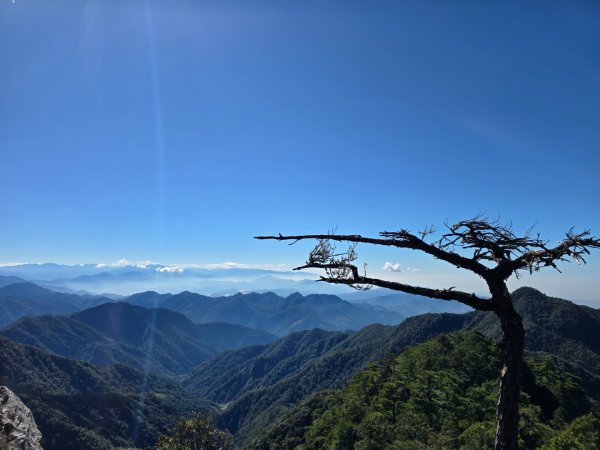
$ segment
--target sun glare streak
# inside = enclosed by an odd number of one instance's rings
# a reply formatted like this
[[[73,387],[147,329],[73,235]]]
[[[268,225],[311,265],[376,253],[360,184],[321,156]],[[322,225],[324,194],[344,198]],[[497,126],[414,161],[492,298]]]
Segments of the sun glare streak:
[[[144,0],[144,4],[148,46],[149,64],[151,83],[154,119],[154,127],[157,169],[157,176],[158,194],[157,205],[158,209],[157,240],[158,254],[162,256],[163,244],[164,210],[164,148],[160,89],[160,83],[158,75],[156,52],[152,17],[148,0]],[[151,312],[151,323],[147,333],[149,333],[143,370],[143,380],[140,386],[140,395],[135,414],[135,421],[132,431],[132,441],[136,446],[139,433],[148,387],[148,380],[154,345],[154,331],[156,323],[157,306],[156,299]]]
[[[151,92],[153,104],[153,118],[157,171],[158,199],[157,197],[158,214],[157,235],[158,253],[162,255],[165,199],[164,190],[164,142],[161,99],[160,80],[159,81],[153,22],[148,0],[145,0],[144,4],[145,8],[145,17],[148,47],[149,67],[151,79]]]

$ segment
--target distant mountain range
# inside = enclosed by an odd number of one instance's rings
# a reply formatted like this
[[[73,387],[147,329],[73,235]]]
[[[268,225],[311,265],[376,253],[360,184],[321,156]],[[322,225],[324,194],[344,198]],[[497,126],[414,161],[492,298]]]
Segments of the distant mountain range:
[[[92,306],[112,301],[110,298],[99,296],[83,296],[53,291],[28,282],[18,282],[0,287],[0,327],[15,321],[21,317],[38,315],[43,314],[66,314],[82,310]]]
[[[115,447],[150,447],[159,433],[175,420],[195,410],[218,410],[217,424],[237,434],[237,448],[251,448],[294,407],[324,389],[342,388],[357,371],[389,354],[399,354],[409,347],[445,333],[471,330],[495,340],[499,335],[497,321],[491,313],[473,312],[462,314],[426,314],[410,318],[395,326],[370,325],[357,332],[313,330],[295,332],[265,345],[253,345],[221,353],[192,368],[195,359],[202,360],[208,347],[224,349],[237,326],[214,324],[203,327],[172,311],[122,303],[107,303],[68,316],[24,318],[5,328],[0,337],[0,383],[9,386],[31,409],[45,438],[43,445],[49,450],[68,448],[101,449]],[[552,366],[569,373],[589,398],[600,402],[600,345],[596,337],[600,328],[600,311],[546,296],[533,289],[524,288],[513,292],[516,307],[524,317],[527,350],[552,354]],[[224,312],[211,306],[212,299],[186,293],[182,296],[145,293],[136,297],[140,303],[172,302],[171,306],[206,302],[215,315]],[[287,301],[297,309],[302,309],[307,296],[295,295],[288,299],[271,294],[238,295],[249,308],[255,301],[266,304],[265,311]],[[61,357],[56,352],[102,363],[124,362],[144,369],[138,370],[116,364],[105,368]],[[152,371],[164,373],[169,366],[171,373],[177,373],[186,392],[178,384],[147,374]],[[294,427],[307,417],[302,408],[284,419]],[[241,333],[237,344],[250,343],[254,337]],[[20,344],[11,339],[29,342],[41,348]],[[9,286],[13,294],[23,283]]]
[[[334,294],[351,292],[352,288],[336,286],[314,282],[318,278],[315,274],[251,268],[211,268],[174,266],[155,264],[133,264],[125,262],[114,266],[99,264],[61,265],[52,263],[40,264],[25,264],[0,267],[0,277],[7,276],[18,277],[52,289],[75,293],[85,292],[97,295],[109,292],[114,294],[129,295],[140,291],[153,290],[163,293],[168,292],[179,292],[185,290],[216,296],[229,295],[239,292],[253,292],[276,291],[286,296],[293,292],[312,293],[318,292]]]
[[[428,313],[442,313],[446,312],[453,313],[462,313],[471,311],[471,308],[461,303],[457,302],[442,301],[435,299],[399,292],[396,292],[386,289],[378,289],[376,293],[381,295],[371,296],[365,296],[360,292],[348,295],[342,295],[342,298],[356,304],[367,304],[373,306],[379,306],[399,313],[406,317]]]
[[[11,284],[20,283],[26,282],[27,281],[19,277],[13,276],[4,276],[0,275],[0,288]]]
[[[465,312],[469,309],[458,302],[443,302],[388,290],[375,288],[368,291],[356,291],[346,286],[316,282],[317,276],[307,272],[279,271],[251,268],[193,268],[152,264],[123,264],[111,266],[94,264],[66,265],[48,264],[26,264],[0,267],[0,287],[25,280],[54,291],[90,297],[98,296],[112,300],[119,300],[139,292],[152,291],[163,294],[186,291],[212,297],[223,297],[242,293],[264,293],[271,292],[284,297],[297,293],[304,295],[319,294],[335,295],[353,303],[365,303],[372,306],[380,306],[406,317],[427,312]],[[51,314],[55,311],[44,311]]]
[[[199,396],[227,405],[219,419],[222,426],[236,432],[243,439],[253,436],[257,431],[265,428],[285,410],[318,390],[342,386],[355,371],[369,362],[382,358],[389,353],[398,354],[408,347],[444,333],[467,330],[478,331],[491,338],[498,338],[498,320],[490,313],[472,312],[465,314],[426,314],[409,318],[397,326],[370,325],[356,333],[327,333],[316,330],[292,334],[266,346],[224,353],[200,366],[184,380],[184,385]],[[516,308],[523,315],[526,332],[526,350],[546,352],[561,357],[571,372],[576,373],[588,395],[600,401],[600,347],[596,338],[600,325],[600,311],[563,300],[549,297],[531,288],[521,288],[513,293]],[[290,348],[289,353],[278,351]]]
[[[123,300],[136,305],[165,308],[183,313],[193,321],[199,323],[226,322],[256,328],[262,328],[280,336],[296,331],[317,328],[328,330],[357,330],[372,323],[396,324],[404,318],[401,314],[382,307],[365,304],[354,304],[331,295],[315,294],[305,296],[295,293],[284,298],[272,292],[260,293],[237,294],[230,296],[214,298],[188,292],[173,295],[169,294],[160,294],[151,291],[133,295]]]
[[[357,330],[368,324],[377,322],[388,324],[398,323],[404,318],[401,314],[382,307],[365,304],[351,303],[332,295],[316,294],[306,296],[296,293],[284,298],[271,292],[263,293],[238,294],[222,297],[210,297],[188,292],[176,294],[160,294],[150,291],[132,295],[123,299],[124,302],[149,308],[162,308],[178,312],[186,316],[194,323],[215,323],[220,322],[267,330],[280,336],[295,331],[316,328],[322,328],[328,330]],[[0,327],[15,321],[20,317],[47,314],[63,315],[115,300],[102,296],[80,295],[57,292],[29,283],[16,283],[0,288]]]
[[[57,354],[103,366],[117,363],[126,364],[141,371],[163,375],[176,375],[188,372],[199,364],[214,356],[221,351],[234,349],[249,345],[270,343],[277,337],[265,331],[225,323],[195,324],[183,315],[166,309],[149,309],[120,302],[103,304],[68,316],[49,316],[25,317],[1,330],[0,334],[15,341],[32,345]]]

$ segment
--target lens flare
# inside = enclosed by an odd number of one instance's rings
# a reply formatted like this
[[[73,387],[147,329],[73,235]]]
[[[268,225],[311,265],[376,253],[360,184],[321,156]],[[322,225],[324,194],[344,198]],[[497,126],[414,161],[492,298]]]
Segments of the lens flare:
[[[151,92],[153,104],[153,122],[157,169],[157,183],[158,191],[157,206],[158,210],[157,219],[157,241],[158,255],[162,256],[164,217],[164,147],[161,104],[160,87],[157,64],[156,50],[152,17],[148,0],[144,0],[144,6],[148,48],[149,68],[151,79]],[[135,419],[132,429],[132,440],[135,446],[138,440],[148,386],[148,377],[152,359],[154,344],[154,332],[156,323],[157,299],[155,299],[151,314],[151,322],[149,326],[143,371],[143,379],[139,389],[139,398],[135,414]]]

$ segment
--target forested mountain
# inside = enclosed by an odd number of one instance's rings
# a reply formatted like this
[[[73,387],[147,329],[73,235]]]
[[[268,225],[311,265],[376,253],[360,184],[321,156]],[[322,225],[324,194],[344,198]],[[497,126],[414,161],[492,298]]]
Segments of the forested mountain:
[[[328,332],[317,329],[315,330],[293,333],[267,346],[252,346],[236,351],[226,352],[200,366],[182,382],[185,386],[203,398],[210,398],[219,403],[227,403],[244,393],[258,388],[269,387],[302,367],[305,363],[321,356],[348,338],[349,334],[340,332]]]
[[[270,423],[286,409],[320,389],[341,386],[360,368],[370,361],[384,357],[388,352],[397,353],[407,346],[454,329],[453,317],[449,315],[441,320],[427,320],[423,321],[423,328],[375,325],[369,326],[356,333],[339,333],[306,331],[285,337],[265,348],[255,347],[225,353],[206,363],[188,377],[184,383],[191,391],[201,393],[201,397],[220,402],[226,399],[233,399],[219,417],[219,425],[243,436],[248,435]],[[273,373],[255,369],[262,368],[262,354],[272,354],[275,347],[292,348],[288,339],[302,340],[303,337],[318,339],[311,343],[313,347],[325,350],[311,358],[299,360],[293,371],[283,370],[284,377],[276,377],[277,371]],[[284,358],[279,364],[277,360],[269,362],[271,367],[287,366]],[[323,344],[335,336],[337,341],[331,348]],[[219,386],[215,386],[214,376],[217,372],[221,374],[218,380]]]
[[[357,372],[343,389],[316,396],[296,407],[269,427],[249,448],[258,448],[262,450],[344,448],[366,449],[409,448],[458,448],[472,450],[493,447],[495,430],[495,402],[500,354],[499,347],[479,333],[465,332],[443,335],[408,349],[397,356],[391,356]],[[596,427],[600,425],[600,409],[588,399],[574,376],[559,369],[551,356],[535,355],[526,359],[521,400],[520,447],[530,449],[539,448],[561,437],[561,432],[584,422]],[[578,438],[590,448],[598,448],[600,437],[593,429]]]
[[[411,317],[397,326],[370,325],[357,332],[312,330],[295,332],[266,345],[253,345],[207,358],[232,345],[244,345],[256,339],[274,339],[273,335],[231,324],[195,324],[182,314],[166,309],[151,309],[122,302],[103,304],[69,316],[45,316],[24,318],[4,329],[3,334],[54,352],[102,364],[121,362],[148,372],[176,374],[191,373],[181,378],[190,402],[214,402],[221,405],[217,424],[235,433],[240,446],[249,445],[256,439],[282,443],[278,439],[300,439],[298,431],[269,428],[281,416],[287,414],[297,405],[306,401],[286,419],[295,429],[306,426],[308,405],[312,405],[311,420],[331,406],[331,398],[318,393],[326,389],[339,389],[368,364],[402,352],[408,347],[449,332],[475,330],[494,340],[499,336],[499,327],[493,314],[478,312],[459,314],[427,314]],[[535,372],[535,364],[550,364],[545,370],[554,377],[566,370],[590,398],[600,400],[600,347],[595,337],[600,327],[600,311],[566,301],[548,297],[533,289],[523,288],[514,292],[515,305],[524,317],[527,350],[545,352],[559,357],[551,360],[536,355],[530,369]],[[111,425],[95,423],[106,413],[99,413],[92,420],[68,394],[60,401],[37,386],[56,380],[69,386],[81,377],[60,372],[82,370],[106,374],[107,380],[129,373],[135,382],[126,381],[125,393],[114,394],[111,387],[101,387],[97,393],[87,384],[85,394],[112,411],[114,401],[121,409],[114,413],[130,417],[138,388],[143,385],[139,372],[119,366],[103,369],[60,358],[2,339],[5,353],[0,356],[11,361],[2,374],[8,386],[32,401],[45,416],[45,428],[68,427],[64,435],[82,437],[95,428],[111,429]],[[251,316],[250,321],[262,317],[276,319],[272,312],[284,304],[296,304],[295,309],[303,312],[307,297],[296,295],[285,299],[271,293],[226,297],[232,302],[214,306],[215,299],[188,293],[165,295],[149,292],[133,296],[128,300],[149,305],[157,304],[212,313],[213,317],[233,311],[233,305],[240,305],[241,311],[236,317]],[[537,411],[530,419],[542,430],[555,423]],[[472,346],[495,356],[493,345],[480,336]],[[30,380],[35,392],[13,389],[21,380]],[[88,436],[106,444],[109,431],[94,432]],[[118,419],[120,444],[127,441],[124,420]],[[548,408],[535,400],[533,391],[527,391],[533,408]],[[490,379],[496,380],[498,369],[490,359]],[[181,392],[175,385],[167,383],[175,398],[180,400]],[[165,410],[180,415],[179,406],[171,403]],[[558,423],[565,433],[573,433],[574,428],[565,428],[570,420]],[[149,440],[156,436],[158,425],[152,425]],[[442,427],[435,432],[445,439],[447,431]],[[308,303],[329,300],[316,295]],[[53,423],[51,415],[57,415],[64,424]],[[467,427],[456,432],[457,439],[467,431]],[[149,387],[148,398],[154,398],[154,387]],[[451,379],[467,375],[452,372]],[[368,425],[362,421],[356,425],[362,430]],[[369,416],[369,405],[365,405],[364,417]],[[18,366],[21,360],[37,362]],[[585,428],[589,423],[583,420],[578,426]]]
[[[19,277],[15,276],[0,275],[0,288],[6,286],[10,284],[20,283],[24,283],[27,281]]]
[[[89,362],[96,365],[103,366],[118,363],[128,365],[139,370],[146,368],[153,373],[161,373],[165,370],[152,358],[145,359],[143,350],[109,338],[88,325],[68,316],[47,316],[24,317],[0,330],[0,334],[17,342],[32,345],[55,354]]]
[[[532,288],[520,288],[512,293],[517,311],[522,315],[526,332],[526,348],[530,350],[548,352],[575,363],[595,373],[600,375],[600,341],[597,337],[600,329],[600,310],[575,304],[561,299],[549,297]],[[464,328],[479,331],[493,338],[499,338],[501,332],[499,323],[492,314],[488,313],[477,312],[465,315]]]
[[[243,437],[248,436],[263,428],[292,405],[321,389],[340,387],[358,370],[369,362],[382,358],[389,353],[398,354],[408,347],[444,333],[462,330],[477,330],[492,338],[497,337],[497,320],[489,313],[473,312],[465,314],[427,314],[409,318],[396,327],[377,325],[369,326],[356,333],[331,334],[323,333],[318,336],[309,332],[299,333],[293,340],[299,340],[303,336],[311,336],[313,346],[317,347],[335,336],[338,342],[326,351],[316,354],[314,358],[306,358],[292,371],[283,371],[285,377],[278,377],[269,371],[254,369],[263,367],[262,354],[269,354],[275,346],[287,347],[290,335],[266,347],[260,347],[225,353],[206,363],[188,377],[184,383],[188,388],[214,401],[228,403],[219,420],[220,425]],[[567,301],[548,297],[532,289],[524,288],[513,292],[516,308],[523,314],[527,337],[526,346],[529,351],[544,351],[562,357],[566,362],[562,365],[576,371],[590,394],[600,400],[599,379],[593,374],[598,374],[594,361],[600,356],[593,338],[600,328],[599,311],[573,304]],[[270,361],[270,367],[287,364],[284,358],[279,361]],[[555,334],[552,340],[544,339],[549,334]],[[216,373],[223,374],[215,383]]]
[[[195,331],[196,335],[201,342],[219,352],[246,347],[253,345],[258,345],[270,343],[276,340],[277,336],[265,330],[256,328],[252,328],[241,325],[231,324],[229,323],[219,322],[217,323],[209,323],[195,324]]]
[[[32,283],[23,283],[19,282],[6,285],[0,288],[0,327],[15,321],[21,317],[46,314],[66,314],[84,309],[99,304],[112,301],[111,299],[97,296],[82,296],[57,292],[44,288]]]
[[[193,321],[199,323],[224,322],[265,329],[279,336],[283,336],[292,332],[317,328],[328,330],[357,330],[371,323],[398,324],[402,319],[402,315],[381,307],[364,304],[353,304],[333,295],[315,294],[305,296],[296,293],[284,298],[272,292],[260,293],[237,294],[230,296],[214,298],[188,292],[183,292],[175,295],[152,292],[144,292],[127,297],[124,301],[134,304],[149,307],[159,307],[173,310],[184,314]]]
[[[183,314],[195,323],[226,323],[266,330],[279,336],[283,336],[291,332],[316,328],[328,330],[357,330],[371,323],[398,324],[402,319],[402,314],[380,306],[361,303],[354,304],[333,295],[315,294],[304,296],[296,292],[284,298],[272,292],[239,294],[221,297],[210,297],[185,291],[178,294],[161,294],[151,291],[131,295],[121,301],[148,308],[163,308]],[[44,288],[32,283],[14,283],[0,288],[0,328],[22,317],[47,314],[66,314],[79,311],[108,302],[115,302],[114,298],[58,292]]]
[[[40,316],[23,318],[1,330],[0,334],[22,343],[34,345],[57,354],[70,357],[103,366],[115,363],[127,364],[137,369],[163,375],[184,374],[222,350],[239,348],[245,345],[272,342],[276,337],[268,332],[230,324],[195,324],[181,314],[165,309],[149,309],[124,303],[107,303],[69,316]]]
[[[70,449],[103,450],[118,447],[145,447],[154,443],[159,435],[164,432],[181,417],[210,406],[198,401],[192,402],[176,383],[141,373],[127,366],[117,365],[104,368],[50,354],[34,347],[20,344],[0,336],[0,384],[5,385],[15,392],[31,410],[43,437],[42,445],[45,450],[59,450]]]

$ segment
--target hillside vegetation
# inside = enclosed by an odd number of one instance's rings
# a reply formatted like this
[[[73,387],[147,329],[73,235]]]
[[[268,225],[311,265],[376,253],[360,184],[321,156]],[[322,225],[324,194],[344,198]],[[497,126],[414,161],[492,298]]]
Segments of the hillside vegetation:
[[[51,354],[30,346],[20,344],[0,336],[0,384],[5,385],[15,392],[31,410],[43,437],[42,445],[45,450],[79,449],[102,450],[117,447],[131,447],[135,443],[140,447],[152,446],[160,434],[164,433],[180,418],[189,415],[194,411],[210,409],[208,405],[200,401],[191,402],[188,396],[176,383],[137,371],[127,366],[119,365],[103,368]]]
[[[243,441],[258,433],[291,407],[319,390],[342,387],[355,372],[370,362],[383,358],[388,354],[398,354],[408,347],[445,333],[468,330],[478,331],[492,339],[499,337],[496,317],[489,313],[472,312],[465,314],[427,314],[409,318],[397,326],[371,325],[356,333],[339,333],[335,345],[328,347],[324,342],[330,343],[331,333],[313,334],[306,332],[285,337],[266,347],[259,347],[226,353],[208,362],[185,379],[184,385],[200,396],[226,405],[218,420],[219,425],[235,433]],[[600,353],[593,339],[600,327],[600,314],[598,310],[576,305],[568,301],[548,297],[531,288],[522,288],[514,292],[515,306],[523,315],[526,331],[526,347],[528,351],[544,352],[561,357],[555,364],[575,374],[588,395],[600,401],[600,380],[596,366]],[[290,371],[287,358],[276,358],[266,367],[272,370],[263,370],[263,354],[270,354],[275,347],[294,346],[288,339],[297,341],[310,334],[313,347],[325,350],[309,358],[295,360],[295,366]],[[274,376],[280,371],[285,376]]]
[[[456,448],[476,450],[493,447],[495,426],[495,402],[500,354],[498,346],[480,334],[471,332],[444,335],[408,349],[397,356],[390,356],[357,372],[343,389],[319,396],[297,407],[274,424],[266,436],[254,443],[259,449],[371,449],[419,449],[424,448],[449,449]],[[521,405],[520,447],[530,449],[542,447],[572,429],[584,423],[598,423],[598,408],[587,397],[572,375],[559,369],[550,356],[536,355],[526,360]],[[577,438],[591,448],[600,444],[599,434],[588,431]]]
[[[232,345],[244,345],[262,337],[275,339],[274,335],[232,324],[195,324],[182,314],[165,309],[150,309],[125,303],[108,303],[66,316],[25,317],[1,331],[5,336],[40,347],[35,348],[0,337],[0,382],[16,392],[33,412],[45,437],[44,449],[150,446],[178,420],[201,410],[217,412],[216,426],[234,433],[237,447],[292,448],[294,444],[312,448],[346,448],[348,435],[356,447],[378,448],[375,438],[390,439],[397,448],[419,448],[428,445],[438,448],[484,448],[489,441],[499,366],[496,342],[500,331],[494,315],[478,312],[462,314],[428,314],[412,317],[395,326],[372,324],[357,332],[313,330],[295,332],[265,345],[252,345],[216,354]],[[525,322],[528,368],[524,382],[524,419],[531,432],[521,437],[526,445],[543,445],[565,450],[598,423],[594,402],[600,400],[599,347],[595,338],[600,327],[600,311],[547,296],[526,287],[512,293]],[[392,425],[402,412],[410,428],[389,431],[389,406],[384,400],[395,396],[403,400],[392,407]],[[151,373],[176,375],[177,384],[155,376]],[[58,354],[95,362],[96,366],[56,356]],[[443,338],[448,333],[467,331],[478,333]],[[411,347],[435,338],[417,351]],[[422,394],[424,384],[431,390]]]
[[[67,316],[46,316],[26,317],[0,330],[0,334],[22,343],[33,345],[60,355],[70,357],[103,366],[115,363],[126,364],[137,369],[163,375],[177,375],[185,373],[224,350],[239,348],[251,344],[270,343],[277,338],[268,332],[231,324],[195,324],[183,315],[166,309],[149,309],[120,302],[107,303]]]

